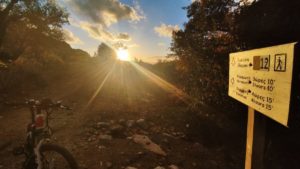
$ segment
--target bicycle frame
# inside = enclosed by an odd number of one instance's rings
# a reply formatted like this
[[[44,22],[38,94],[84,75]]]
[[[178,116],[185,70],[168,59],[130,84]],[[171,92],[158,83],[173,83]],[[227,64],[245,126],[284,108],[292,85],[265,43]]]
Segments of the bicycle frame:
[[[41,145],[50,138],[51,134],[49,124],[48,122],[49,112],[42,108],[41,106],[37,105],[31,105],[29,109],[30,109],[31,115],[31,123],[28,125],[27,130],[27,137],[24,149],[24,152],[26,156],[26,159],[23,165],[24,168],[27,169],[29,165],[29,167],[33,167],[38,169],[42,169],[43,166],[42,166],[40,150]],[[40,129],[36,129],[36,116],[45,112],[44,127]]]
[[[49,165],[45,163],[44,154],[41,153],[44,151],[47,146],[46,151],[51,151],[52,148],[56,153],[61,154],[68,164],[74,169],[78,169],[78,166],[73,156],[66,150],[62,147],[56,145],[49,142],[52,134],[51,129],[49,125],[49,117],[51,114],[52,110],[62,109],[71,110],[69,107],[63,105],[59,102],[54,103],[49,99],[45,99],[40,102],[32,99],[24,103],[18,104],[20,105],[28,107],[31,115],[31,121],[27,127],[27,133],[26,140],[24,146],[14,149],[14,154],[17,155],[25,154],[25,160],[23,164],[23,169],[43,169],[44,165]],[[15,103],[11,105],[16,105]],[[50,145],[50,149],[49,148]]]

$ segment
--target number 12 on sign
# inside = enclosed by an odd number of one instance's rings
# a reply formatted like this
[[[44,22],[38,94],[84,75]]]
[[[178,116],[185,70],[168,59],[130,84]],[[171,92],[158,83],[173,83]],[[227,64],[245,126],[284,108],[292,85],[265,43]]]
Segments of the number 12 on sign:
[[[267,55],[263,56],[254,56],[253,59],[253,70],[257,70],[268,71],[270,70],[270,55]]]

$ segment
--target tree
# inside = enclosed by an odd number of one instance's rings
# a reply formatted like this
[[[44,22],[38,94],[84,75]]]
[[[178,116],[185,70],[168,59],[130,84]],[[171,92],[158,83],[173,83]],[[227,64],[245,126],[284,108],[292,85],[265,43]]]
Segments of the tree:
[[[16,3],[19,1],[17,0],[13,0],[9,1],[5,0],[1,0],[0,3],[0,47],[1,47],[6,30],[7,26],[8,26],[11,19],[9,19],[9,16]]]
[[[97,49],[96,56],[99,59],[103,60],[107,60],[116,59],[116,54],[115,50],[106,44],[105,43],[101,43],[98,47]]]
[[[2,53],[9,53],[9,59],[16,60],[25,50],[31,50],[32,52],[39,53],[43,48],[43,43],[48,39],[52,39],[60,41],[63,41],[62,30],[62,25],[68,22],[68,14],[62,9],[53,1],[47,0],[1,0],[0,3],[1,8],[0,9],[1,22],[0,29],[0,49]]]
[[[300,37],[300,22],[299,18],[300,14],[300,0],[260,0],[256,1],[250,5],[246,5],[242,7],[237,15],[236,20],[236,31],[235,31],[239,38],[239,42],[241,47],[245,49],[253,48],[257,48],[292,42],[299,41]]]
[[[186,8],[189,21],[184,25],[184,29],[173,33],[173,38],[171,46],[171,50],[178,59],[178,68],[184,83],[183,85],[188,93],[195,98],[194,105],[197,105],[202,103],[218,105],[223,105],[228,100],[227,95],[228,61],[228,54],[232,51],[236,50],[235,38],[233,34],[233,24],[234,8],[237,4],[232,0],[202,0],[200,1],[196,1]]]

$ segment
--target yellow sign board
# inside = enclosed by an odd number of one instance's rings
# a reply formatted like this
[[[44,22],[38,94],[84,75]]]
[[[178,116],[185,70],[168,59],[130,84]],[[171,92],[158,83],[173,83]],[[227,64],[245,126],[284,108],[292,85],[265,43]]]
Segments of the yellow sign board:
[[[294,47],[296,43],[288,44],[252,50],[235,53],[230,53],[229,74],[229,89],[228,94],[232,97],[278,122],[286,126],[288,122],[290,102],[291,89],[294,54]]]

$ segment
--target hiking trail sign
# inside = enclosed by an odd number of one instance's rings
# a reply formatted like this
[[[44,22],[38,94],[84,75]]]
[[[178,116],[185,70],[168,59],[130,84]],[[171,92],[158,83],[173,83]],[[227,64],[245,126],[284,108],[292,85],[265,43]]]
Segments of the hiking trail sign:
[[[282,45],[234,53],[230,53],[229,74],[229,86],[228,95],[245,104],[261,113],[282,124],[283,125],[287,126],[288,122],[290,103],[291,89],[293,66],[295,43],[291,43]]]

